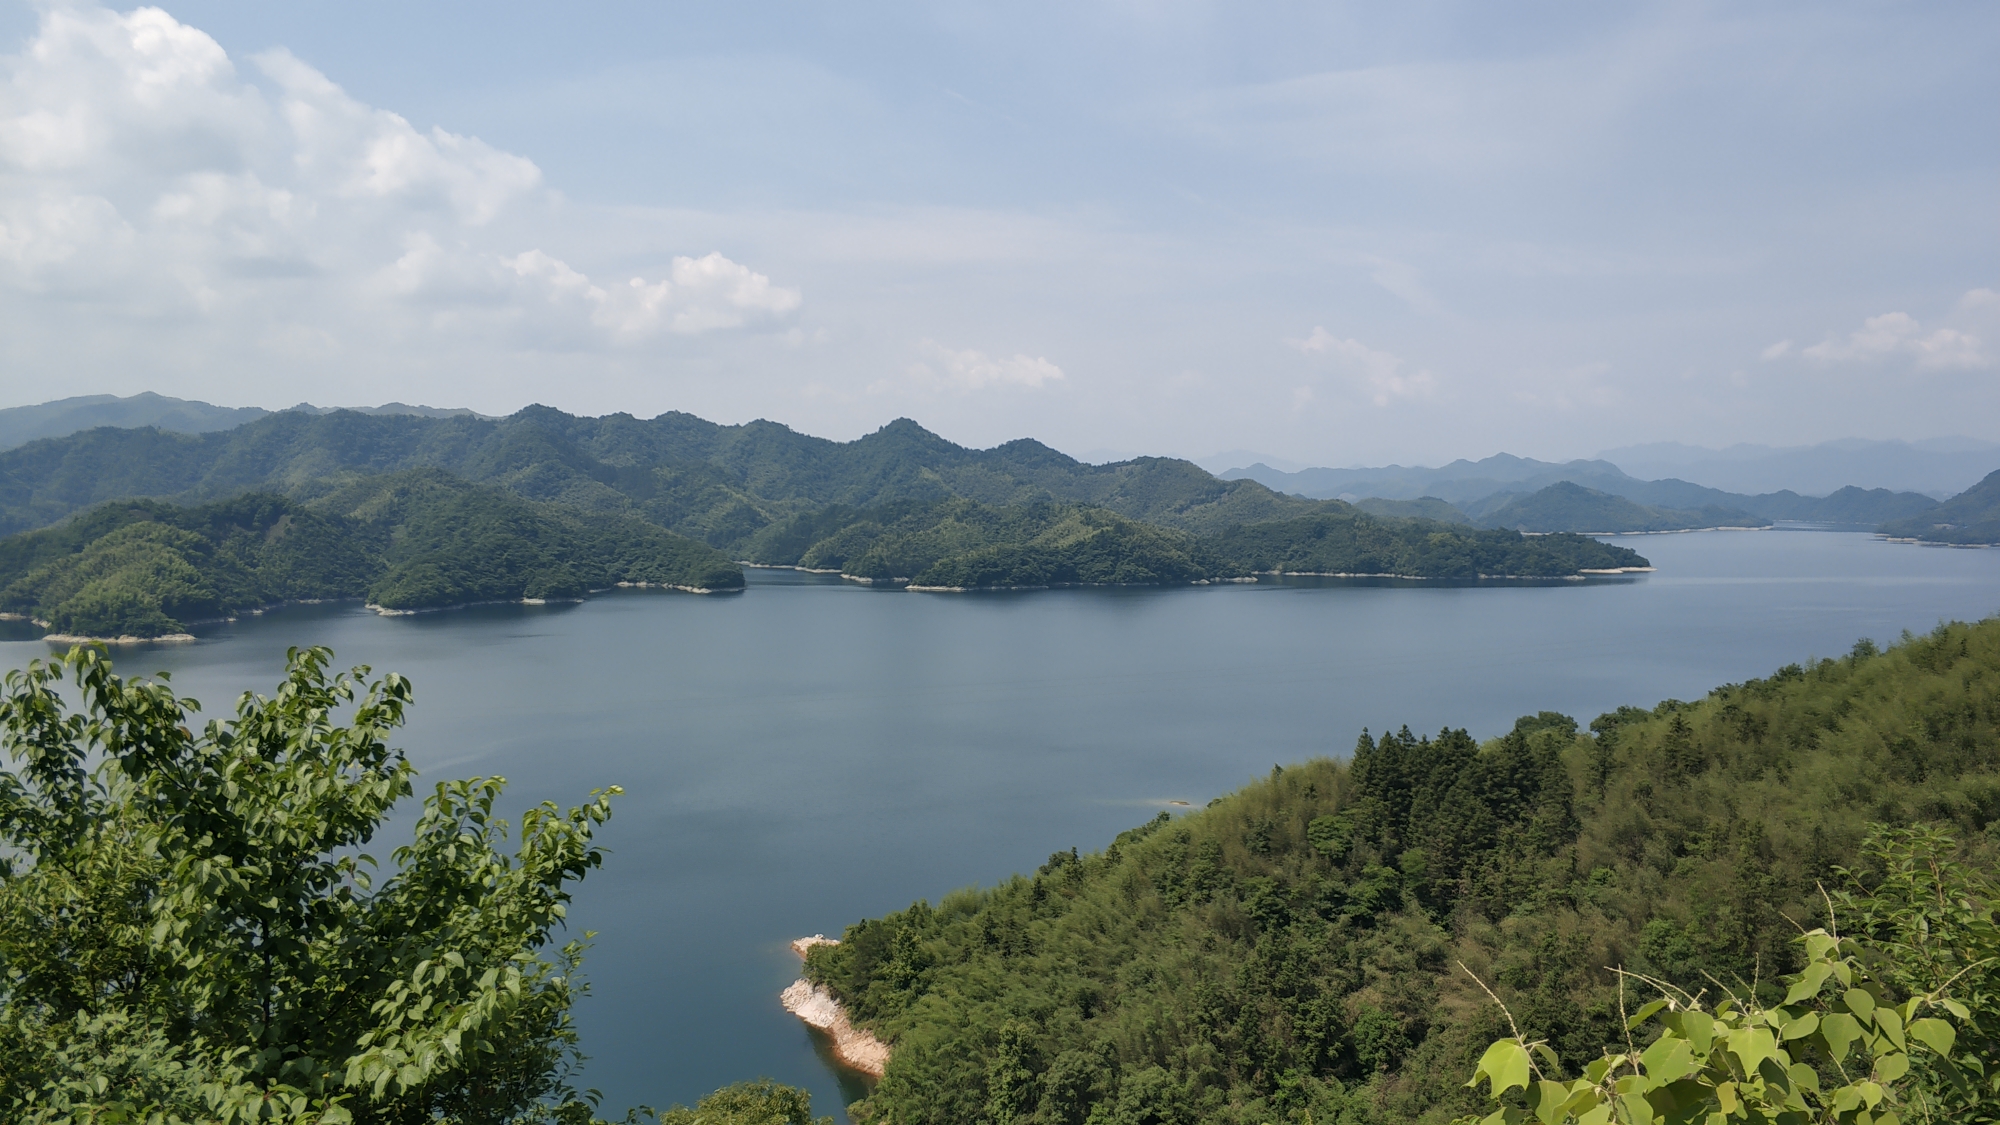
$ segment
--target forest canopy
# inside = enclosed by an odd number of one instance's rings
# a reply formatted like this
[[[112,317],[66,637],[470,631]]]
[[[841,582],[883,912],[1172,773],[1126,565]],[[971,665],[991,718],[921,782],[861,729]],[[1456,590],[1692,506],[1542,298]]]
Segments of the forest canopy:
[[[387,610],[410,610],[497,600],[571,598],[621,582],[707,589],[741,588],[742,570],[712,548],[631,517],[539,504],[434,471],[416,471],[362,479],[307,501],[255,493],[212,504],[185,507],[158,501],[109,503],[55,528],[0,540],[0,611],[31,618],[60,634],[151,637],[183,632],[190,623],[214,620],[284,602],[362,597]]]
[[[1349,761],[1322,759],[1289,767],[1183,818],[1164,813],[1093,854],[1059,850],[1035,873],[850,925],[841,944],[815,948],[806,968],[895,1049],[885,1079],[858,1112],[883,1122],[1087,1122],[1445,1121],[1482,1108],[1463,1082],[1508,1024],[1473,978],[1493,983],[1530,1039],[1543,1040],[1573,1074],[1624,1037],[1615,966],[1698,992],[1710,982],[1770,982],[1801,967],[1800,930],[1828,923],[1821,886],[1869,888],[1882,878],[1882,854],[1863,849],[1874,824],[1934,823],[1958,836],[1972,865],[1991,872],[2000,817],[2000,619],[1945,626],[1882,651],[1863,641],[1846,657],[1785,666],[1764,679],[1719,687],[1700,700],[1621,708],[1587,724],[1545,711],[1482,743],[1463,731],[1362,733]],[[1973,900],[1969,917],[1992,933],[1992,901]],[[1838,924],[1866,926],[1848,906]]]

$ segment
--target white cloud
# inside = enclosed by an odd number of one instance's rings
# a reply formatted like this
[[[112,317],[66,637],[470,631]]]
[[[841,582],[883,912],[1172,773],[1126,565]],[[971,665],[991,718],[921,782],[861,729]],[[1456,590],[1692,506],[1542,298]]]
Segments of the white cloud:
[[[1043,357],[1016,354],[1010,357],[993,356],[976,350],[954,350],[925,339],[917,346],[923,359],[908,368],[908,374],[915,382],[970,392],[994,386],[1015,386],[1038,388],[1066,379],[1065,373],[1055,364]]]
[[[1812,360],[1834,363],[1900,358],[1913,360],[1919,369],[1981,368],[1991,364],[1980,337],[1960,328],[1945,326],[1927,330],[1907,313],[1896,311],[1866,318],[1861,327],[1843,338],[1830,339],[1803,349],[1802,355]],[[1990,290],[1974,289],[1963,296],[1958,304],[1960,313],[1979,313],[1991,307],[2000,309],[2000,298]]]
[[[1327,357],[1346,373],[1363,381],[1375,406],[1386,406],[1398,399],[1429,398],[1435,391],[1435,379],[1428,370],[1410,370],[1402,358],[1391,353],[1370,348],[1357,340],[1337,337],[1317,325],[1307,338],[1287,342],[1302,352]],[[1309,398],[1295,399],[1293,409],[1298,410]]]
[[[655,258],[657,276],[630,277],[632,262],[602,281],[553,252],[565,233],[533,161],[442,128],[421,129],[397,114],[361,103],[284,49],[257,55],[244,71],[213,38],[154,7],[122,13],[83,4],[49,5],[25,50],[0,60],[0,302],[12,303],[20,331],[38,327],[26,304],[40,298],[88,308],[98,330],[121,318],[163,332],[234,341],[309,339],[400,351],[422,341],[446,349],[498,339],[524,347],[598,348],[765,325],[799,309],[801,294],[719,253]]]
[[[1788,338],[1773,343],[1760,351],[1760,357],[1767,362],[1776,360],[1790,353],[1793,345],[1793,341]]]

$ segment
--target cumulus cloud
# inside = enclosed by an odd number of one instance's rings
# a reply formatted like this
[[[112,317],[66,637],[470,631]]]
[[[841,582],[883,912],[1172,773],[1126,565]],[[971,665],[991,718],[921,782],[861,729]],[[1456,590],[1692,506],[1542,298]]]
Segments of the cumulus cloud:
[[[1776,360],[1790,353],[1794,342],[1788,338],[1773,343],[1760,351],[1760,357],[1767,362]]]
[[[1913,362],[1918,369],[1963,369],[1987,367],[1991,362],[1980,337],[1964,327],[1940,326],[1928,330],[1908,313],[1894,311],[1864,319],[1863,325],[1843,338],[1832,338],[1802,350],[1801,355],[1812,360],[1828,363],[1899,359]],[[1974,289],[1963,296],[1957,304],[1957,314],[1973,317],[2000,309],[2000,295],[1985,289]]]
[[[592,348],[750,327],[782,319],[800,307],[801,294],[717,253],[660,260],[654,276],[596,278],[550,250],[562,239],[540,171],[531,160],[442,128],[421,129],[396,113],[359,102],[318,71],[282,49],[240,63],[209,36],[154,7],[122,13],[84,4],[44,8],[37,32],[22,52],[0,61],[0,289],[23,299],[90,305],[94,316],[209,327],[245,339],[265,335],[395,345],[426,334],[441,344],[500,333],[515,344]]]
[[[1435,392],[1435,379],[1428,370],[1410,370],[1406,361],[1392,353],[1370,348],[1357,340],[1337,337],[1317,325],[1305,339],[1287,341],[1303,353],[1328,357],[1340,370],[1363,382],[1375,406],[1387,406],[1397,399],[1428,398]],[[1293,409],[1297,410],[1306,400],[1296,400]]]
[[[1010,357],[994,356],[975,350],[955,350],[926,339],[918,345],[923,359],[908,369],[909,376],[917,382],[969,392],[997,386],[1042,387],[1065,379],[1065,374],[1057,365],[1042,357],[1017,354]]]

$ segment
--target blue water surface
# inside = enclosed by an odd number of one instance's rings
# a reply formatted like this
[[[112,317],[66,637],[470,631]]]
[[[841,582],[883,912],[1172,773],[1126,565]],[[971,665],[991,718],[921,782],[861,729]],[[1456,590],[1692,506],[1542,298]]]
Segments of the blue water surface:
[[[489,606],[413,617],[379,618],[352,604],[291,608],[202,631],[199,643],[121,651],[124,672],[172,671],[176,686],[219,714],[241,690],[272,685],[288,645],[330,644],[340,660],[411,676],[418,701],[403,744],[429,781],[476,774],[508,777],[512,804],[579,800],[596,785],[626,788],[603,839],[613,854],[579,889],[572,924],[599,932],[586,966],[595,989],[577,1015],[605,1107],[692,1101],[723,1083],[763,1075],[812,1088],[820,1113],[854,1095],[775,997],[797,972],[786,941],[1039,865],[1055,850],[1091,849],[1178,801],[1197,807],[1282,763],[1348,751],[1360,729],[1465,727],[1481,738],[1505,731],[1520,713],[1556,709],[1586,720],[1617,705],[1691,696],[1796,661],[2000,611],[2000,551],[1927,549],[1834,532],[1764,531],[1624,538],[1660,567],[1654,575],[1579,583],[1471,586],[1303,579],[1205,588],[1087,590],[941,595],[876,590],[789,571],[752,571],[749,591],[729,597],[626,590],[563,606]],[[0,643],[0,666],[15,667],[51,648],[19,631]],[[408,810],[379,852],[407,834]]]

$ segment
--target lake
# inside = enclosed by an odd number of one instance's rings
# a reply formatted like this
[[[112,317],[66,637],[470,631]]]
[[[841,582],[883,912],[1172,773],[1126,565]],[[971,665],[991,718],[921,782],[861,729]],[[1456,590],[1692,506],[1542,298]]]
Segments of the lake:
[[[289,644],[329,644],[340,659],[411,676],[418,700],[403,744],[428,779],[502,774],[515,807],[548,798],[571,804],[606,783],[627,789],[602,839],[613,854],[579,889],[572,924],[600,932],[586,965],[596,990],[577,1011],[594,1085],[615,1117],[627,1104],[689,1102],[723,1083],[765,1075],[813,1089],[817,1111],[832,1114],[843,1091],[804,1030],[775,1000],[798,966],[786,941],[1039,865],[1055,850],[1092,850],[1178,801],[1196,807],[1286,762],[1349,751],[1360,729],[1465,727],[1480,738],[1504,732],[1517,715],[1550,708],[1587,720],[1620,704],[1693,697],[1796,661],[2000,611],[2000,552],[1895,546],[1860,534],[1773,530],[1622,538],[1659,566],[1658,574],[1583,583],[1483,585],[1304,579],[1218,587],[933,595],[871,589],[791,571],[755,571],[740,597],[625,590],[562,606],[492,606],[412,617],[380,618],[354,605],[297,607],[206,630],[198,644],[125,650],[116,658],[126,673],[171,670],[177,688],[222,713],[243,688],[270,690]],[[0,665],[16,667],[50,648],[19,633],[0,643]],[[406,814],[376,853],[408,837]]]

